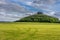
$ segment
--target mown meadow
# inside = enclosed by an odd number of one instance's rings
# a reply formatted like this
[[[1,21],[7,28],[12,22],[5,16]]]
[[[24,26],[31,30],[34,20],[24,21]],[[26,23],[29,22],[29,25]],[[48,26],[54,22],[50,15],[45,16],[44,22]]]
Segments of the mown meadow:
[[[58,24],[54,23],[38,23],[34,22],[36,23],[32,22],[34,23],[27,22],[23,23],[25,22],[15,23],[16,22],[12,23],[0,23],[0,40],[60,40],[60,24],[56,23]]]

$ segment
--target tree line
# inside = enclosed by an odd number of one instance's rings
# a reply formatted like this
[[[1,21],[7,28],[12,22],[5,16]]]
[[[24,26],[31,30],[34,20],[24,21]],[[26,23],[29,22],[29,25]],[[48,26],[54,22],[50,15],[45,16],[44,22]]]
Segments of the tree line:
[[[59,23],[60,22],[58,18],[53,17],[46,15],[41,12],[37,12],[37,14],[26,17],[16,21],[17,22],[44,22],[55,23]]]

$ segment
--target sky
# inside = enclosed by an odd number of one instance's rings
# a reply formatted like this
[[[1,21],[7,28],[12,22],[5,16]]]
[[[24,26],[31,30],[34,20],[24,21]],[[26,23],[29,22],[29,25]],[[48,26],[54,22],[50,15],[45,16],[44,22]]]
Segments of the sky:
[[[38,9],[39,11],[39,8],[42,8],[55,11],[60,11],[59,7],[60,9],[60,0],[13,0],[11,1],[21,5],[22,6],[24,6],[26,8],[30,9],[30,8],[34,10],[36,9]],[[34,9],[34,8],[35,8],[35,9]]]
[[[60,19],[60,0],[0,0],[0,21],[13,21],[18,20],[24,17],[28,16],[32,14],[32,15],[37,12],[40,11],[38,12],[42,12],[48,15],[56,17]]]

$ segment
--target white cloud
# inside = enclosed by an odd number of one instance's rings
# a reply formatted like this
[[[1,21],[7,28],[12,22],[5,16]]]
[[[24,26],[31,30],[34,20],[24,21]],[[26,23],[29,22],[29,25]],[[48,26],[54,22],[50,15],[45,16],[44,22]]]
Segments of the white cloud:
[[[54,15],[55,14],[54,10],[53,12],[50,12],[50,15]]]
[[[32,2],[26,2],[27,5],[32,5]]]
[[[17,20],[21,18],[27,16],[30,14],[31,15],[32,13],[29,13],[29,11],[26,10],[26,8],[25,9],[21,5],[14,3],[11,2],[11,4],[6,2],[6,0],[0,0],[0,4],[10,4],[10,6],[9,5],[5,6],[5,9],[4,6],[3,7],[1,7],[2,9],[0,9],[0,18],[2,20],[4,19],[4,20],[13,21],[13,20]],[[13,0],[17,2],[18,1],[19,2],[19,1],[25,4],[26,5],[28,5],[38,9],[45,10],[46,11],[49,12],[48,14],[50,15],[54,15],[55,14],[55,11],[53,10],[54,6],[53,5],[56,3],[56,1],[58,1],[58,0],[31,0],[31,1],[30,0]],[[17,11],[18,12],[19,11],[20,13],[15,13],[14,14],[12,13],[13,11]],[[23,14],[21,12],[23,12],[26,13],[26,14]],[[28,15],[26,15],[28,11]],[[14,5],[12,6],[12,4]],[[10,0],[7,1],[10,1]],[[17,15],[20,14],[20,15]],[[34,2],[34,1],[36,1]],[[12,11],[12,12],[11,12]],[[6,12],[7,12],[7,13]]]
[[[6,0],[0,0],[0,4],[8,4],[4,1]]]

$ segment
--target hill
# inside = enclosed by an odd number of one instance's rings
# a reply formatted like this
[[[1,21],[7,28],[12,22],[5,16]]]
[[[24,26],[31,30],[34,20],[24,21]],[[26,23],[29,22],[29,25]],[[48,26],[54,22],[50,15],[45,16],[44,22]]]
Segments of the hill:
[[[60,20],[57,18],[46,15],[41,12],[38,12],[37,14],[26,17],[21,19],[15,22],[58,22]]]

